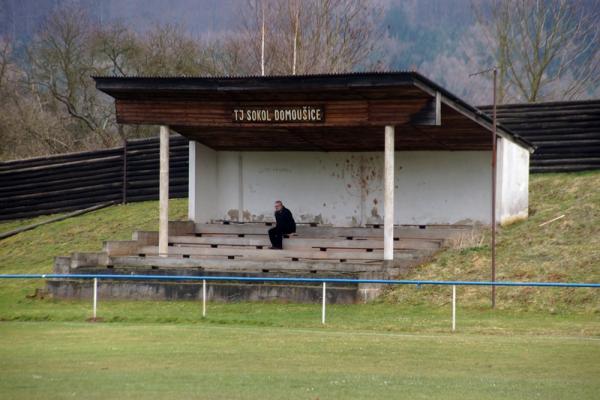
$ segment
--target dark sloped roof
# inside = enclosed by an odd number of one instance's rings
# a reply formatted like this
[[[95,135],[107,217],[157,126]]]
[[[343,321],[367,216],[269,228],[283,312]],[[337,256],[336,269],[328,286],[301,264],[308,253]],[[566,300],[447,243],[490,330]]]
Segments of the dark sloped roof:
[[[385,94],[384,90],[396,90],[401,87],[407,88],[411,87],[429,95],[439,92],[442,97],[442,103],[449,104],[462,115],[485,129],[490,130],[492,121],[489,116],[416,71],[393,71],[391,72],[363,72],[328,74],[270,76],[174,77],[155,77],[151,76],[121,77],[99,76],[95,77],[97,88],[118,100],[126,100],[136,97],[182,98],[186,96],[198,96],[207,99],[246,99],[259,93],[279,91],[285,93],[311,92],[311,97],[320,92],[325,96],[334,93],[342,99],[356,97],[368,97],[370,92],[377,90],[377,95]],[[498,134],[511,140],[530,151],[535,148],[532,144],[505,126],[498,125]],[[188,134],[182,130],[180,133]]]
[[[581,171],[585,170],[600,169],[600,99],[595,100],[569,101],[523,104],[511,104],[498,106],[497,112],[498,120],[512,131],[533,143],[537,148],[531,159],[531,172]],[[492,107],[487,105],[479,108],[492,116]]]

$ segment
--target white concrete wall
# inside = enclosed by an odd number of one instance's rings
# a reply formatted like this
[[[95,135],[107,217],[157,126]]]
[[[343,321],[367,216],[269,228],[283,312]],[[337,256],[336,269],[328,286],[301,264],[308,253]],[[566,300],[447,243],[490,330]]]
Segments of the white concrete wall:
[[[497,182],[497,209],[496,216],[499,223],[505,224],[528,217],[528,195],[529,173],[529,152],[521,147],[506,139],[500,139],[498,143]]]
[[[199,221],[209,221],[217,217],[215,206],[217,202],[217,183],[218,179],[217,168],[217,152],[208,147],[194,141],[190,141],[189,146],[189,191],[188,216],[190,220]]]
[[[273,220],[273,202],[279,198],[291,209],[298,221],[327,223],[339,226],[356,226],[383,222],[383,153],[265,152],[216,152],[202,145],[190,143],[190,218],[200,223],[216,219],[238,220],[238,210],[242,209],[245,221]],[[395,168],[396,178],[395,204],[396,208],[395,224],[419,224],[490,223],[491,169],[491,153],[485,151],[433,152],[396,152]],[[500,139],[498,171],[498,218],[505,221],[513,215],[527,215],[528,152],[518,146]]]
[[[434,152],[396,152],[396,180],[397,184],[395,205],[397,214],[395,224],[434,224],[479,223],[490,224],[491,218],[491,151],[469,151],[447,152],[436,151]]]

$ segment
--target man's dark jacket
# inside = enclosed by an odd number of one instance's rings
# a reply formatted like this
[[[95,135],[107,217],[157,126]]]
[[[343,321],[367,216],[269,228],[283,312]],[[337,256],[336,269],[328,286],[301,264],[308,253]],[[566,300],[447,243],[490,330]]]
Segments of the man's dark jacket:
[[[280,210],[275,212],[276,226],[281,232],[286,233],[296,233],[296,224],[292,215],[291,211],[284,207]]]

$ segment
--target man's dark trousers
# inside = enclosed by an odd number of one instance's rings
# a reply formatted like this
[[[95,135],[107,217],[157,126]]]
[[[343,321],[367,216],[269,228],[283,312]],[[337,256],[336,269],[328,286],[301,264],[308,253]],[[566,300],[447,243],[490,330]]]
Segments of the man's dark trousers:
[[[268,234],[269,232],[269,237],[273,247],[276,248],[281,249],[283,245],[282,246],[283,239],[283,235],[286,234],[293,233],[291,232],[283,231],[279,228],[278,227],[274,227],[270,229],[269,228]]]
[[[283,248],[283,235],[288,235],[295,232],[295,229],[294,231],[284,230],[276,226],[276,227],[269,229],[269,239],[271,239],[271,245],[276,248],[281,249]]]

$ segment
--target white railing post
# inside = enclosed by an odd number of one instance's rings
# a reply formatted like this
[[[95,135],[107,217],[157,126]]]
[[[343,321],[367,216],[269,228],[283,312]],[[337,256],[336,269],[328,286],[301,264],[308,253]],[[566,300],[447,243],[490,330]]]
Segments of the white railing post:
[[[452,331],[454,332],[456,329],[456,285],[453,285],[452,288]]]
[[[97,314],[97,293],[98,279],[96,278],[94,278],[93,283],[93,320],[96,320]]]
[[[205,317],[206,315],[206,280],[203,280],[202,293],[203,302],[202,311],[202,316]]]
[[[322,295],[322,324],[325,324],[326,312],[326,282],[323,282]]]

